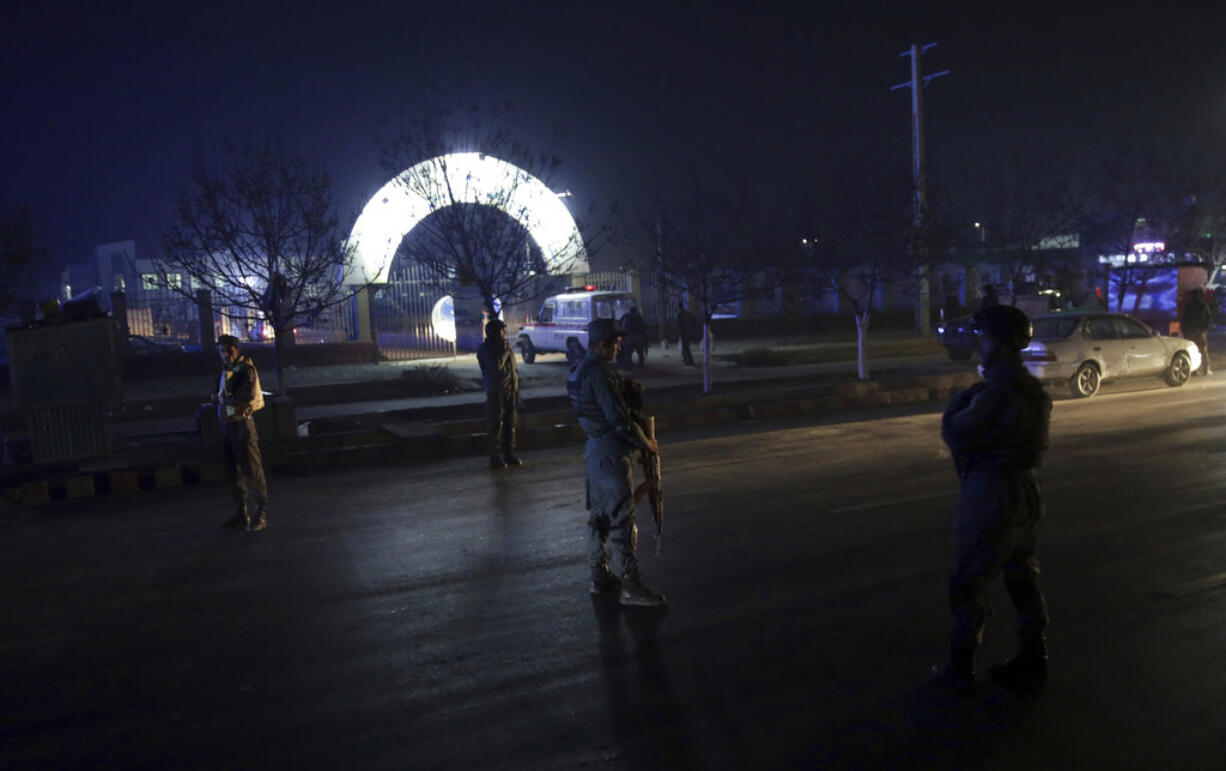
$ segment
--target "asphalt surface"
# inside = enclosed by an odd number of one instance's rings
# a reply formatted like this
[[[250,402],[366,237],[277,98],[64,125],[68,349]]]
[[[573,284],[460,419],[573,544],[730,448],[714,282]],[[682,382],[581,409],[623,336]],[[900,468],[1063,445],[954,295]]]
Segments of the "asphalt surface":
[[[668,613],[626,612],[586,594],[581,458],[574,446],[527,454],[523,469],[491,475],[478,459],[272,479],[271,529],[262,535],[222,534],[215,526],[228,514],[223,488],[154,491],[128,498],[0,510],[0,590],[4,611],[0,658],[0,768],[665,768],[1026,768],[1226,768],[1226,517],[1221,500],[1226,484],[1226,378],[1214,377],[1174,390],[1146,383],[1113,388],[1090,400],[1057,400],[1044,482],[1048,506],[1039,546],[1051,615],[1052,682],[1041,696],[1021,699],[986,683],[966,702],[926,686],[926,671],[945,652],[945,591],[955,479],[930,406],[828,415],[805,422],[771,422],[663,435],[668,515],[664,555],[652,554],[650,524],[641,519],[644,577],[671,600]],[[1012,610],[997,586],[982,663],[1012,651]]]

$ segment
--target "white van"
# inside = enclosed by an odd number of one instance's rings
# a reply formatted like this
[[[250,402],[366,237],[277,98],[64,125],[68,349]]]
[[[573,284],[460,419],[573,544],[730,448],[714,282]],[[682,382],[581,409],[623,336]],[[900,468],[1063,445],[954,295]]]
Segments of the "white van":
[[[549,297],[543,303],[535,321],[524,324],[519,331],[515,345],[520,349],[524,363],[533,364],[538,353],[565,352],[569,361],[575,362],[587,352],[587,326],[593,319],[606,318],[619,322],[635,303],[632,294],[624,292],[577,290]]]

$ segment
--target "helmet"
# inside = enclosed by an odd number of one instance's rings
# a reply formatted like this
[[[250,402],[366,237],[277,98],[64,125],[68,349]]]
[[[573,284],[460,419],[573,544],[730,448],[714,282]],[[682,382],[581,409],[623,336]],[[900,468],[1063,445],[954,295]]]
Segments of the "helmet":
[[[589,339],[589,345],[610,341],[624,336],[624,333],[618,329],[616,323],[611,319],[599,318],[590,322],[587,327]]]
[[[1024,312],[1012,306],[996,305],[976,313],[973,320],[976,331],[982,332],[1016,350],[1020,351],[1028,345],[1032,335],[1032,328],[1030,320]]]

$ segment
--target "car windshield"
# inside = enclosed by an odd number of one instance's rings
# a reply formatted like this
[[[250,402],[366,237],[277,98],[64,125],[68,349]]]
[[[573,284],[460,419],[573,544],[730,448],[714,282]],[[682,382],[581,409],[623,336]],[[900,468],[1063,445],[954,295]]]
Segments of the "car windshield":
[[[1073,332],[1079,320],[1075,317],[1054,316],[1037,318],[1032,321],[1033,339],[1061,339],[1069,337]]]

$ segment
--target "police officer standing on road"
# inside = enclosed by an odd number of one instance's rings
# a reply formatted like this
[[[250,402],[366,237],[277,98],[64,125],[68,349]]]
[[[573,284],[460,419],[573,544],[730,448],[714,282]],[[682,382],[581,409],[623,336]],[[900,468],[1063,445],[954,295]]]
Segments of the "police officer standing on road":
[[[950,580],[949,600],[952,613],[950,659],[946,665],[935,668],[936,681],[956,692],[969,693],[974,687],[973,659],[981,643],[988,607],[988,585],[1000,572],[1018,616],[1019,649],[1015,657],[990,668],[991,677],[1009,688],[1024,689],[1040,686],[1048,677],[1045,631],[1049,623],[1044,600],[1038,584],[1039,565],[1036,559],[1036,527],[1042,513],[1042,497],[1035,473],[1047,448],[1051,402],[1041,385],[1023,366],[1019,352],[1028,345],[1032,331],[1028,316],[1013,306],[997,305],[975,314],[984,380],[953,397],[942,418],[942,437],[950,448],[962,484],[955,512],[956,564]]]
[[[223,335],[218,338],[217,349],[223,365],[217,397],[219,418],[223,428],[223,450],[227,471],[233,482],[233,496],[236,509],[235,514],[222,525],[231,528],[243,527],[249,532],[260,532],[267,528],[266,510],[268,491],[253,414],[264,406],[264,402],[257,369],[249,357],[242,355],[238,337]],[[248,516],[248,492],[257,505],[254,520]]]
[[[522,465],[522,460],[515,455],[517,418],[519,395],[519,378],[512,348],[507,342],[505,322],[495,318],[486,324],[486,336],[477,353],[487,399],[486,408],[490,462],[490,468],[495,470]]]
[[[589,519],[588,559],[591,570],[591,594],[618,591],[620,604],[635,606],[659,606],[665,604],[665,598],[646,587],[640,580],[637,559],[637,531],[632,483],[632,454],[643,448],[655,452],[659,449],[633,419],[625,401],[623,380],[613,365],[620,348],[621,333],[612,319],[598,319],[588,323],[589,353],[570,370],[567,383],[568,394],[579,423],[588,437],[585,449]]]

